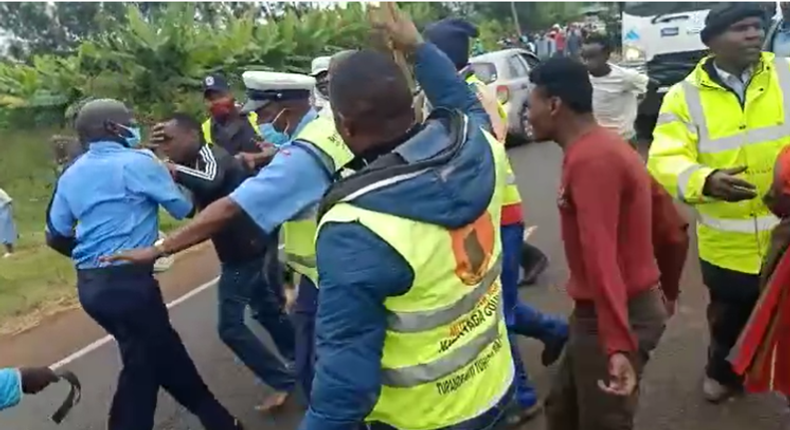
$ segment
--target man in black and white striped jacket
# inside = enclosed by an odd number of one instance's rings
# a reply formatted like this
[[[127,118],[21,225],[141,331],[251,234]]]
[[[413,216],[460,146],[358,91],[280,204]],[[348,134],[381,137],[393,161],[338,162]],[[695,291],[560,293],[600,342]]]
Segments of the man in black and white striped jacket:
[[[259,408],[266,409],[281,404],[294,387],[294,375],[275,355],[270,352],[244,323],[244,310],[249,306],[255,319],[268,330],[283,357],[293,362],[295,336],[293,327],[284,311],[283,293],[279,286],[268,280],[264,260],[270,246],[276,246],[277,242],[268,237],[246,213],[242,212],[222,230],[213,236],[212,240],[222,267],[218,288],[219,308],[219,334],[222,340],[254,374],[277,392]],[[229,194],[254,172],[218,145],[206,145],[203,140],[200,123],[188,114],[176,114],[153,128],[151,141],[169,160],[166,164],[177,183],[191,192],[195,206],[200,209]]]

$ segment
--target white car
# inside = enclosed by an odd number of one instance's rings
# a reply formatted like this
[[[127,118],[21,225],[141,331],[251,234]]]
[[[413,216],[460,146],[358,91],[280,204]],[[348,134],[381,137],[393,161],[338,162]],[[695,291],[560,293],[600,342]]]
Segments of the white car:
[[[521,120],[525,114],[528,95],[532,87],[529,77],[530,71],[541,62],[536,55],[526,50],[518,48],[512,48],[491,52],[470,58],[471,66],[477,77],[495,91],[498,101],[503,104],[508,116],[508,144],[531,142],[532,138],[532,131],[528,124]]]

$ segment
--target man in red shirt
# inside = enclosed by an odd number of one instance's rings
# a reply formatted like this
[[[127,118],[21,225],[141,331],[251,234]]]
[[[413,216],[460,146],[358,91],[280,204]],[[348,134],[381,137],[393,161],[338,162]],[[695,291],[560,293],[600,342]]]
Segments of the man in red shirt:
[[[622,138],[598,125],[592,114],[592,88],[587,71],[581,63],[568,58],[553,58],[534,69],[530,77],[535,86],[529,97],[529,118],[538,141],[554,140],[564,151],[561,186],[558,197],[563,241],[570,272],[568,292],[576,304],[570,320],[570,336],[556,380],[546,402],[548,430],[631,429],[638,398],[636,388],[644,366],[663,333],[667,314],[660,285],[660,273],[654,256],[653,223],[665,222],[660,216],[653,216],[651,179],[640,157]]]

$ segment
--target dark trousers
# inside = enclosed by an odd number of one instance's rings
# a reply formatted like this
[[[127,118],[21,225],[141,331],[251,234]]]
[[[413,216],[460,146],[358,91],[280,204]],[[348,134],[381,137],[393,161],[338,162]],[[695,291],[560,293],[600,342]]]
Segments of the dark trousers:
[[[249,305],[253,318],[267,330],[283,358],[289,362],[294,361],[295,337],[293,325],[285,313],[282,292],[268,282],[263,261],[255,260],[250,262],[234,264],[223,263],[218,288],[218,299],[219,311],[218,332],[221,339],[250,370],[262,381],[279,392],[289,392],[295,384],[293,374],[278,357],[272,353],[245,323],[245,310]]]
[[[296,351],[295,370],[306,401],[309,402],[314,374],[314,368],[316,360],[316,328],[317,297],[318,292],[312,281],[306,276],[298,274],[298,295],[292,316],[296,333]]]
[[[710,336],[710,344],[708,350],[708,361],[706,369],[707,376],[724,385],[738,387],[741,383],[741,378],[734,373],[727,358],[731,349],[735,344],[741,332],[745,326],[759,297],[759,276],[755,274],[748,274],[725,269],[704,261],[700,260],[702,278],[709,291],[709,303],[707,309],[707,314]]]
[[[154,425],[154,416],[159,388],[163,388],[181,404],[198,417],[207,430],[229,430],[235,428],[235,420],[227,410],[218,402],[203,381],[176,331],[171,326],[168,313],[151,266],[117,266],[108,268],[78,271],[78,293],[83,309],[117,341],[123,365],[111,406],[108,425],[108,430],[151,430]]]
[[[601,346],[598,331],[598,321],[593,303],[577,303],[570,320],[570,334],[566,349],[545,406],[547,430],[632,430],[639,394],[638,388],[632,396],[624,397],[607,394],[598,387],[598,380],[609,381],[608,358]],[[667,317],[659,288],[632,297],[628,303],[628,314],[632,332],[638,340],[638,351],[633,354],[632,361],[640,381],[642,372],[664,331]]]

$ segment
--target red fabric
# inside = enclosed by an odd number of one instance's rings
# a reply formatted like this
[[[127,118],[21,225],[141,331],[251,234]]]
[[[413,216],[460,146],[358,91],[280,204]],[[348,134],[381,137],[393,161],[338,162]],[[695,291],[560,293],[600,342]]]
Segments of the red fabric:
[[[755,308],[731,355],[731,362],[735,372],[745,376],[745,388],[751,392],[777,391],[790,396],[790,367],[786,364],[790,362],[790,293],[790,255],[786,252],[782,257],[769,283],[763,291]]]
[[[651,178],[651,186],[653,221],[653,228],[652,237],[655,257],[660,274],[660,279],[663,292],[666,298],[673,301],[677,299],[682,272],[685,265],[689,244],[688,228],[689,224],[678,211],[671,197],[658,182]]]
[[[504,226],[522,223],[524,219],[523,214],[523,210],[520,203],[516,204],[503,206],[501,216],[501,225]]]
[[[591,301],[595,303],[601,341],[606,353],[636,351],[636,341],[630,329],[627,307],[628,299],[655,286],[660,280],[652,244],[651,179],[639,155],[619,136],[601,127],[597,127],[566,148],[559,201],[562,233],[570,274],[568,289],[570,296],[577,301]]]

